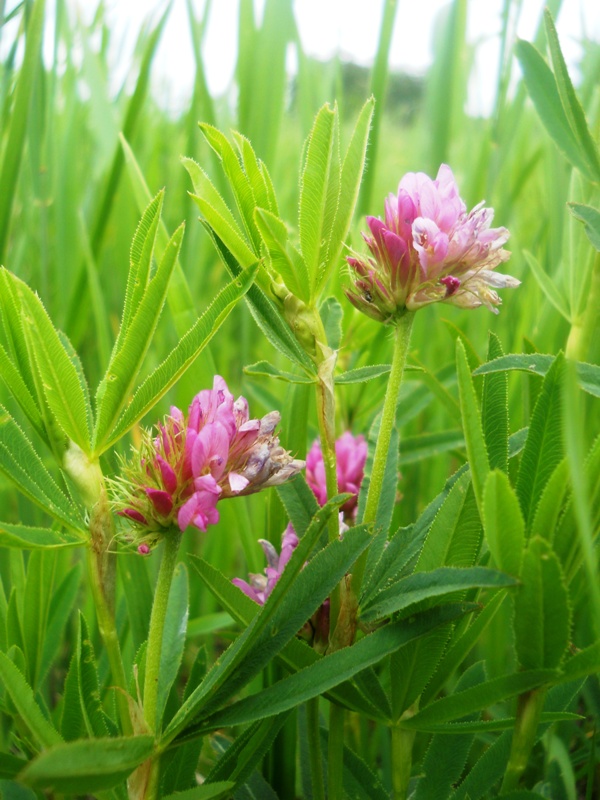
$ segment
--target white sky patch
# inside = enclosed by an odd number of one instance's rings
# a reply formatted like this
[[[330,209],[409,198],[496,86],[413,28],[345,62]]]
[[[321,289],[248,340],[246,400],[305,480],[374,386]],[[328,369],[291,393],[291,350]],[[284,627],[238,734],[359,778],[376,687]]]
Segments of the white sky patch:
[[[384,0],[294,0],[294,11],[302,44],[308,55],[327,60],[336,54],[366,66],[372,63],[378,43]],[[153,91],[159,102],[176,112],[186,107],[191,93],[195,70],[186,0],[175,0],[153,66]],[[493,104],[499,56],[502,0],[471,0],[468,6],[467,42],[475,47],[475,63],[469,86],[468,110],[473,113],[488,113]],[[391,67],[419,75],[425,74],[433,59],[433,27],[440,12],[449,0],[420,0],[417,4],[399,0],[390,54]],[[213,95],[218,96],[227,91],[233,79],[237,49],[239,0],[213,0],[202,50],[208,87]],[[155,22],[166,6],[166,0],[106,0],[107,17],[113,34],[113,52],[116,89],[130,71],[131,53],[141,26],[148,18]],[[564,0],[557,24],[563,50],[573,75],[581,53],[579,42],[584,32],[588,39],[600,41],[600,3],[596,0]],[[545,3],[541,0],[523,0],[521,16],[516,27],[517,36],[532,40]],[[71,7],[89,22],[97,6],[97,0],[69,0]],[[191,0],[196,16],[204,14],[207,0]],[[255,0],[255,7],[260,16],[265,0]],[[54,15],[54,1],[48,3],[49,19]],[[290,58],[287,65],[292,69],[296,59]]]

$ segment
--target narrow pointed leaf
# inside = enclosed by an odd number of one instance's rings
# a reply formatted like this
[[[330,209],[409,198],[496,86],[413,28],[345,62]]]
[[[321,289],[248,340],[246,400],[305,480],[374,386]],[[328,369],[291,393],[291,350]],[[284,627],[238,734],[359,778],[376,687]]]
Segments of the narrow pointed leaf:
[[[89,794],[111,789],[123,781],[134,769],[151,755],[153,748],[153,736],[133,736],[116,738],[99,738],[92,740],[82,740],[56,745],[45,751],[32,761],[19,777],[24,784],[38,790],[53,791],[59,794]]]
[[[0,546],[27,549],[72,547],[81,546],[87,543],[87,539],[74,533],[46,528],[36,527],[0,522]]]
[[[525,524],[517,497],[506,474],[497,469],[489,474],[485,487],[483,502],[483,512],[485,533],[487,542],[496,564],[503,571],[515,576],[519,576],[525,541]]]
[[[600,251],[600,210],[587,205],[576,203],[568,203],[569,208],[574,217],[583,222],[585,231],[592,246],[598,251]]]
[[[544,12],[545,29],[557,87],[565,114],[585,160],[589,166],[590,178],[596,182],[600,182],[600,160],[597,147],[591,134],[583,110],[571,81],[563,54],[561,50],[556,29],[550,11],[546,8]]]
[[[506,588],[516,585],[516,579],[497,571],[481,567],[463,568],[443,567],[431,572],[420,572],[402,579],[373,597],[367,606],[361,610],[360,617],[363,622],[367,623],[383,619],[398,611],[403,611],[411,606],[423,601],[471,588]]]
[[[530,43],[519,39],[515,47],[515,52],[524,75],[525,84],[541,120],[552,139],[570,163],[586,176],[589,168],[588,162],[581,150],[564,111],[554,75],[539,51]]]
[[[458,338],[456,350],[458,383],[462,418],[472,483],[480,514],[482,514],[483,502],[483,489],[490,469],[488,456],[483,433],[479,409],[465,350],[462,342]]]
[[[535,278],[540,288],[548,300],[552,304],[565,320],[571,323],[571,314],[568,307],[565,295],[556,284],[551,276],[547,274],[537,259],[531,252],[524,250],[523,252],[529,267]]]
[[[112,357],[98,392],[97,424],[94,436],[94,446],[96,450],[102,447],[106,438],[111,434],[121,412],[128,400],[156,327],[165,301],[168,285],[181,245],[184,227],[180,226],[175,232],[156,272],[148,286],[123,339],[120,350]]]
[[[19,715],[36,740],[42,747],[50,747],[62,741],[61,736],[43,714],[34,696],[33,690],[26,681],[22,673],[6,655],[0,652],[0,677]]]
[[[474,375],[483,375],[498,371],[513,370],[518,370],[545,376],[555,360],[555,356],[546,354],[512,354],[501,357],[482,365],[475,370]],[[576,361],[576,370],[580,387],[585,391],[600,398],[600,366]]]
[[[286,678],[261,692],[238,702],[198,725],[204,730],[247,723],[282,712],[321,694],[376,663],[408,642],[420,637],[438,625],[461,616],[465,611],[464,606],[452,606],[425,612],[408,621],[403,621],[386,626],[365,637],[355,644],[326,656],[311,666]]]
[[[257,265],[255,264],[242,272],[231,282],[220,291],[211,304],[177,344],[167,357],[137,388],[133,397],[123,412],[110,436],[104,444],[102,450],[106,450],[120,438],[148,412],[167,392],[194,361],[212,338],[237,302],[251,288],[256,273]]]
[[[328,211],[326,204],[328,183],[331,178],[330,171],[332,159],[332,150],[334,123],[337,113],[326,104],[319,111],[308,139],[305,165],[302,173],[299,209],[299,227],[301,250],[311,280],[311,296],[314,296],[320,266],[319,261],[322,240],[328,237],[330,231],[325,230],[325,221]]]
[[[254,217],[258,229],[269,254],[272,271],[281,275],[283,281],[289,290],[298,297],[306,302],[310,301],[310,284],[307,269],[303,258],[288,240],[288,232],[285,223],[273,214],[265,209],[257,208]]]

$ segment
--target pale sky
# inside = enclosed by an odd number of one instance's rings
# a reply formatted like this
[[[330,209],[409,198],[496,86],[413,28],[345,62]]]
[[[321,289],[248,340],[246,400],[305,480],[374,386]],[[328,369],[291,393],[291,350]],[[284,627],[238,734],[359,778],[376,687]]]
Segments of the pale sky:
[[[294,9],[304,49],[308,54],[325,59],[337,52],[362,64],[370,64],[376,51],[384,0],[295,0]],[[487,111],[491,106],[499,53],[500,16],[503,0],[469,0],[467,35],[470,43],[477,43],[476,65],[469,89],[469,109],[474,112]],[[432,59],[432,27],[438,12],[449,0],[420,0],[416,3],[399,0],[390,56],[392,66],[420,75],[426,70]],[[203,51],[209,88],[217,96],[225,91],[231,83],[236,56],[238,0],[213,0]],[[155,65],[155,78],[166,74],[177,96],[184,100],[189,94],[194,69],[190,42],[185,0],[175,0]],[[557,23],[562,47],[570,66],[576,63],[580,53],[578,42],[584,30],[589,38],[600,40],[600,3],[596,0],[565,0]],[[154,9],[164,7],[164,0],[106,0],[106,5],[117,29],[137,31],[141,20]],[[523,0],[521,16],[516,31],[521,38],[532,39],[545,0]],[[198,17],[204,8],[206,0],[192,0]],[[259,13],[264,0],[254,0]],[[86,5],[91,0],[71,0]]]
[[[370,64],[376,51],[384,0],[294,0],[294,10],[304,50],[310,55],[326,59],[337,53],[365,65]],[[173,0],[173,7],[154,63],[153,90],[159,101],[171,104],[176,111],[184,108],[190,95],[194,72],[194,66],[185,0]],[[471,44],[476,44],[476,62],[469,87],[469,111],[483,114],[492,107],[499,53],[500,16],[503,0],[470,0],[468,7],[467,37]],[[422,75],[432,61],[432,30],[437,14],[449,0],[399,0],[390,55],[391,66]],[[214,96],[224,93],[231,84],[236,57],[238,0],[213,0],[203,50],[208,85]],[[104,0],[114,37],[115,87],[129,72],[131,49],[142,24],[148,18],[156,20],[168,0]],[[588,38],[600,41],[600,2],[596,0],[564,0],[557,24],[563,52],[576,79],[575,65],[580,55],[579,41],[584,31]],[[544,5],[544,0],[522,0],[522,12],[515,31],[519,37],[531,40]],[[86,19],[91,19],[99,0],[69,0],[69,5]],[[207,0],[191,0],[199,18]],[[54,0],[48,0],[48,19],[53,20]],[[260,14],[265,0],[255,0],[255,6]],[[8,12],[17,0],[6,2]]]

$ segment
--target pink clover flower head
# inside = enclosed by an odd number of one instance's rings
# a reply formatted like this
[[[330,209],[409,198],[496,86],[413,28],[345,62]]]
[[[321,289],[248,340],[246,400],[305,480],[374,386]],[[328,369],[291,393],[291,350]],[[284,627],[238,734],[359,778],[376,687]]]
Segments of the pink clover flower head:
[[[298,538],[290,522],[282,535],[281,551],[279,555],[272,543],[262,539],[258,540],[266,556],[267,564],[263,574],[249,574],[249,583],[239,578],[232,579],[232,583],[242,590],[247,596],[260,605],[264,605],[284,570],[298,544]]]
[[[172,407],[168,416],[158,425],[154,434],[146,431],[139,450],[130,462],[123,465],[123,477],[113,482],[114,505],[118,513],[132,524],[138,542],[140,538],[152,543],[159,533],[178,528],[183,531],[190,525],[204,532],[219,520],[217,501],[224,498],[254,493],[266,487],[280,484],[293,477],[304,467],[304,462],[294,459],[280,445],[275,429],[280,419],[278,411],[271,412],[261,419],[250,419],[246,398],[234,399],[222,377],[215,376],[212,389],[199,392],[190,405],[187,416],[176,407]]]
[[[407,173],[400,182],[397,195],[390,194],[385,202],[385,219],[367,216],[370,234],[363,234],[371,255],[352,254],[347,259],[354,274],[354,286],[345,292],[349,299],[361,312],[383,323],[392,323],[407,310],[414,311],[433,302],[446,302],[465,308],[473,308],[484,305],[496,314],[501,301],[495,289],[517,287],[521,282],[511,276],[495,272],[495,268],[509,258],[510,253],[502,247],[510,236],[506,227],[491,228],[493,209],[478,205],[469,212],[459,194],[453,173],[449,166],[442,164],[434,181],[423,173]]]
[[[340,493],[349,493],[353,495],[342,507],[345,518],[352,518],[356,512],[359,491],[362,483],[367,456],[367,444],[363,435],[353,436],[351,432],[347,431],[337,439],[335,447],[336,455],[338,489]],[[316,498],[319,505],[324,506],[327,500],[327,495],[324,462],[320,442],[316,440],[307,454],[306,463],[306,479]]]

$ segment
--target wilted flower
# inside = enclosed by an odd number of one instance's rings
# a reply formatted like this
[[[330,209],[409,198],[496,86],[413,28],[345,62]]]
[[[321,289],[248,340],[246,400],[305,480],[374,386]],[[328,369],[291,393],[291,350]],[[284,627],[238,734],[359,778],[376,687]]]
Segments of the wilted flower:
[[[364,469],[367,457],[367,443],[362,435],[354,436],[348,431],[338,438],[335,445],[336,457],[338,490],[342,493],[350,493],[354,496],[341,507],[345,517],[352,517],[356,511],[358,496],[364,475]],[[324,506],[327,500],[325,469],[320,442],[316,440],[307,454],[306,463],[306,480],[316,497],[319,505]]]
[[[385,203],[385,221],[371,216],[366,218],[372,235],[363,234],[371,253],[371,257],[354,254],[347,259],[356,276],[353,288],[345,293],[353,305],[367,315],[384,323],[392,322],[407,310],[413,311],[433,302],[448,302],[464,308],[473,308],[484,305],[496,313],[501,300],[494,289],[518,286],[520,282],[511,276],[494,272],[495,268],[509,258],[510,253],[501,247],[510,236],[506,228],[490,228],[494,209],[484,207],[482,202],[469,212],[460,196],[452,171],[447,165],[442,164],[434,181],[423,173],[407,173],[400,182],[397,195],[390,194]]]
[[[281,550],[279,554],[273,545],[268,541],[262,539],[258,540],[266,556],[267,564],[263,574],[249,574],[249,582],[239,578],[233,578],[231,582],[240,589],[251,599],[259,605],[264,605],[282,574],[298,544],[298,538],[290,522],[282,535]],[[326,649],[328,642],[329,634],[330,602],[327,598],[309,620],[305,624],[298,635],[309,642],[320,652]]]
[[[263,574],[249,574],[250,583],[236,577],[231,581],[254,601],[261,605],[265,603],[290,559],[298,543],[298,538],[290,522],[282,536],[281,551],[279,555],[274,546],[269,541],[262,539],[258,540],[266,556],[267,564]]]
[[[156,435],[145,434],[140,448],[130,463],[124,465],[124,476],[115,482],[115,506],[120,514],[130,520],[141,534],[151,540],[160,532],[176,526],[183,532],[190,524],[205,532],[208,525],[218,522],[217,500],[223,498],[254,493],[265,487],[282,484],[304,467],[304,462],[293,459],[280,445],[274,431],[280,420],[279,412],[271,412],[261,419],[250,419],[247,400],[242,397],[235,401],[223,378],[215,376],[212,390],[203,390],[193,400],[186,417],[177,407],[171,407],[170,415],[158,425]]]

